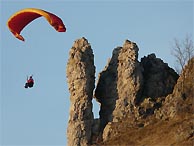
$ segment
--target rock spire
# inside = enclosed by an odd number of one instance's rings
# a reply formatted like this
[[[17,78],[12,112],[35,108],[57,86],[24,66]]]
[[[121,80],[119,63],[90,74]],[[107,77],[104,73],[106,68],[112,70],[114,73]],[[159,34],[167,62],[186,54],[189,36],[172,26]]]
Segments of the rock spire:
[[[76,40],[73,46],[70,50],[69,55],[69,59],[67,65],[66,73],[67,73],[68,84],[69,88],[71,105],[70,106],[70,115],[69,119],[67,132],[68,146],[85,146],[90,144],[91,142],[91,135],[93,119],[92,107],[92,103],[93,91],[95,83],[95,74],[94,57],[93,52],[90,45],[86,39],[85,38],[81,38],[81,39]]]

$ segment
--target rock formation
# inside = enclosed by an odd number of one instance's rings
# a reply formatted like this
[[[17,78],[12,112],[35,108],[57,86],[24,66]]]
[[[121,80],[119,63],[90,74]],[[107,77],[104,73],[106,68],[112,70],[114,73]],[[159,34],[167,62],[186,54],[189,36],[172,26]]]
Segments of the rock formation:
[[[104,145],[154,145],[158,144],[163,145],[178,145],[191,144],[193,138],[194,130],[192,121],[194,110],[193,104],[194,90],[194,57],[185,68],[180,76],[171,68],[154,54],[151,54],[142,58],[140,62],[138,60],[138,47],[135,43],[128,40],[125,41],[122,47],[118,47],[113,50],[112,57],[101,73],[100,72],[94,95],[93,94],[95,78],[94,76],[95,72],[94,59],[93,53],[90,45],[84,37],[74,42],[73,46],[70,50],[70,57],[67,66],[67,75],[69,87],[71,104],[70,109],[70,116],[67,133],[68,141],[68,145],[89,145],[93,144]],[[100,104],[99,119],[93,119],[92,106],[92,100],[93,96]],[[162,135],[164,131],[166,135]]]
[[[73,46],[70,50],[69,55],[70,56],[67,65],[67,76],[69,88],[71,105],[70,106],[70,116],[68,124],[67,134],[68,144],[70,146],[85,146],[90,144],[91,140],[92,128],[93,118],[92,107],[92,103],[93,91],[95,83],[95,73],[94,58],[92,50],[90,45],[86,39],[85,38],[81,38],[81,39],[76,40]]]
[[[124,44],[119,53],[118,57],[117,80],[117,90],[118,98],[116,102],[115,108],[113,112],[113,122],[117,122],[118,121],[124,117],[129,116],[133,116],[133,108],[134,108],[136,104],[138,99],[141,98],[141,89],[143,84],[143,80],[142,71],[143,69],[138,61],[138,53],[139,49],[137,45],[134,43],[127,40],[126,40]]]
[[[167,63],[164,63],[161,59],[157,58],[156,58],[155,54],[151,54],[146,57],[143,57],[141,60],[141,64],[144,69],[143,73],[144,81],[144,85],[143,90],[142,97],[149,97],[153,99],[164,96],[166,96],[170,93],[172,93],[174,86],[175,85],[178,78],[178,76],[173,69],[169,67]]]
[[[100,143],[100,145],[160,145],[164,145],[171,146],[169,145],[184,146],[194,146],[194,114],[193,116],[194,110],[193,100],[194,94],[194,58],[192,58],[184,69],[175,86],[172,93],[166,96],[161,104],[160,108],[154,110],[153,114],[136,122],[136,125],[131,124],[128,118],[123,118],[121,122],[109,122],[106,126],[103,133],[104,138],[104,142]],[[152,108],[156,101],[151,98],[145,98],[143,102],[137,106],[141,107],[143,103],[145,108],[149,109],[150,107]]]
[[[121,49],[121,48],[117,47],[119,48],[114,49],[111,60],[109,60],[108,64],[103,71],[99,74],[99,78],[95,92],[95,97],[97,100],[101,105],[99,114],[100,116],[100,131],[102,132],[104,128],[109,121],[112,121],[112,113],[115,108],[116,100],[118,99],[117,90],[117,83],[118,77],[117,79],[118,57],[119,53]]]
[[[193,96],[194,98],[194,58],[192,58],[185,67],[180,76],[174,89],[172,94],[170,94],[166,97],[165,101],[160,109],[156,111],[156,116],[157,118],[166,120],[167,119],[171,119],[180,115],[188,114],[189,112],[191,115],[194,111],[194,107],[193,105],[194,101]]]
[[[129,114],[130,110],[130,107],[135,105],[136,99],[139,98],[141,85],[143,84],[142,71],[142,69],[138,61],[138,50],[139,50],[136,44],[127,40],[126,40],[123,46],[124,47],[119,47],[114,49],[112,57],[108,64],[102,72],[100,73],[99,78],[95,92],[95,96],[97,100],[101,103],[100,114],[101,130],[104,130],[103,129],[108,122],[112,121],[116,121],[124,116]]]
[[[97,86],[95,92],[95,96],[97,100],[101,103],[100,114],[101,132],[109,122],[118,122],[127,117],[132,125],[138,120],[146,117],[155,113],[153,112],[160,107],[164,99],[164,97],[172,92],[178,76],[172,68],[171,68],[159,58],[156,58],[155,54],[151,54],[141,59],[141,62],[138,61],[138,53],[139,47],[134,43],[126,40],[123,47],[119,47],[114,49],[112,57],[107,65],[103,71],[99,74],[99,78]],[[111,133],[108,129],[108,125],[104,131],[104,135],[108,135],[105,133]]]

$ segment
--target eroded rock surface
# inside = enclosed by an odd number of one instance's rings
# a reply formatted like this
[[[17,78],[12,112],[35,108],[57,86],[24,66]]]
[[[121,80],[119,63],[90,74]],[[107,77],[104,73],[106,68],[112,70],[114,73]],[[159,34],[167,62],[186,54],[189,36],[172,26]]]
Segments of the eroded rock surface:
[[[132,123],[138,120],[146,117],[153,114],[156,109],[160,108],[166,96],[172,92],[178,78],[176,72],[160,59],[156,58],[155,54],[151,54],[146,57],[143,57],[139,63],[138,58],[138,53],[139,49],[136,43],[126,40],[123,45],[123,47],[118,47],[114,49],[112,57],[103,71],[99,75],[98,83],[95,92],[95,96],[97,100],[101,103],[100,114],[101,130],[102,132],[108,122],[117,122],[123,118],[129,117]]]
[[[70,94],[70,99],[71,103],[70,108],[70,115],[67,133],[68,141],[68,145],[72,146],[75,145],[89,145],[93,144],[106,145],[164,145],[191,145],[194,138],[193,114],[194,112],[193,100],[194,94],[194,57],[185,68],[180,76],[171,68],[154,54],[151,54],[142,58],[140,62],[138,60],[138,51],[139,49],[136,43],[126,40],[122,47],[118,47],[113,50],[112,57],[101,73],[100,72],[94,95],[93,94],[95,79],[95,75],[94,56],[90,45],[84,37],[80,39],[76,40],[73,46],[70,50],[68,63],[67,66],[67,75]],[[92,100],[93,96],[100,104],[99,119],[94,119],[92,111]],[[143,135],[150,135],[146,137]]]
[[[181,146],[185,145],[190,146],[194,145],[194,114],[194,99],[193,101],[194,95],[194,59],[193,57],[185,67],[180,76],[173,90],[172,94],[167,95],[166,97],[163,97],[162,102],[156,101],[161,104],[160,107],[154,110],[153,113],[138,120],[134,122],[135,124],[130,123],[130,119],[127,117],[122,119],[122,121],[116,122],[109,122],[105,128],[103,134],[103,141],[100,145],[143,145],[163,145],[170,146],[172,145]],[[149,98],[145,98],[141,104],[137,106],[138,108],[143,107],[146,109],[153,109],[154,105],[157,102],[151,97]],[[156,98],[157,101],[161,98]],[[143,112],[142,115],[146,115]]]
[[[66,69],[67,76],[70,95],[70,99],[71,103],[70,108],[70,115],[68,125],[67,133],[68,145],[71,146],[85,146],[90,144],[91,142],[92,128],[93,118],[92,107],[92,103],[93,91],[95,83],[95,74],[94,57],[93,52],[90,45],[86,39],[85,38],[81,38],[81,39],[76,40],[73,46],[70,50],[69,55],[69,59],[67,65],[67,71]]]
[[[179,76],[178,75],[173,69],[168,66],[168,64],[163,62],[164,61],[159,58],[158,57],[157,59],[155,54],[151,54],[146,57],[143,57],[141,60],[141,64],[144,69],[143,73],[144,81],[144,85],[143,90],[142,97],[149,97],[153,99],[164,96],[166,96],[171,93],[172,93],[173,90],[177,80]]]

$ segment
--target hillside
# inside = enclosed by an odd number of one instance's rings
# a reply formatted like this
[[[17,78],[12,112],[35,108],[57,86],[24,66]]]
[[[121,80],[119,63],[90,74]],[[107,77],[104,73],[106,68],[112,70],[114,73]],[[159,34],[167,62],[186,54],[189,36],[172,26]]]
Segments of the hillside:
[[[153,119],[149,119],[153,122],[148,125],[144,127],[133,127],[127,126],[128,124],[127,122],[123,122],[117,123],[112,125],[112,133],[116,133],[105,141],[106,142],[99,143],[99,145],[176,145],[183,146],[188,145],[192,146],[194,141],[193,134],[193,122],[194,116],[192,115],[187,115],[187,116],[182,119],[183,118],[178,118],[165,121],[161,121]]]
[[[194,91],[194,58],[191,59],[183,71],[176,84],[172,94],[167,96],[159,109],[155,111],[153,115],[148,118],[146,118],[139,124],[133,125],[129,124],[129,119],[126,118],[119,122],[114,123],[110,123],[111,127],[111,133],[105,141],[98,144],[103,145],[172,145],[183,146],[185,145],[190,146],[194,146],[194,113],[193,115],[194,109],[193,103]],[[144,124],[148,122],[148,123],[145,127]]]
[[[95,85],[95,74],[94,55],[91,46],[85,38],[77,39],[70,50],[67,66],[67,75],[70,94],[70,99],[71,103],[70,108],[70,114],[67,133],[68,142],[68,146],[79,145],[83,146],[88,145],[193,145],[194,135],[193,137],[194,129],[193,113],[194,111],[193,101],[194,93],[194,58],[190,61],[183,71],[180,76],[161,59],[157,58],[155,54],[150,54],[142,58],[138,62],[138,53],[139,49],[136,43],[126,40],[122,47],[118,47],[113,50],[112,57],[108,62],[103,71],[99,74],[96,88]],[[99,119],[94,119],[92,111],[92,100],[95,99],[100,103]]]

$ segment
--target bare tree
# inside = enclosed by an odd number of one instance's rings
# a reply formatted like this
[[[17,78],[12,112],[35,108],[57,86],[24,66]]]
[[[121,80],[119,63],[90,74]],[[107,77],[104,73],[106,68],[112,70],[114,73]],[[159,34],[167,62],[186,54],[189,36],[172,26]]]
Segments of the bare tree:
[[[174,42],[172,51],[172,55],[175,57],[177,65],[176,70],[179,74],[180,74],[184,67],[188,61],[189,60],[193,57],[194,57],[194,48],[192,38],[191,36],[187,35],[183,41],[180,41],[176,39],[174,39]]]
[[[193,81],[191,80],[186,80],[186,72],[184,71],[183,70],[188,61],[191,60],[192,57],[194,57],[194,47],[192,39],[192,37],[187,35],[183,41],[180,41],[176,39],[174,39],[174,44],[172,52],[172,55],[175,57],[177,65],[176,70],[178,73],[179,75],[182,71],[182,79],[181,83],[182,97],[184,99],[186,99],[186,93],[190,93],[187,91],[190,91],[190,83],[191,85]],[[188,74],[187,77],[188,78],[191,76],[187,73]],[[191,67],[193,66],[191,65],[190,65]],[[192,63],[191,61],[190,64]]]

